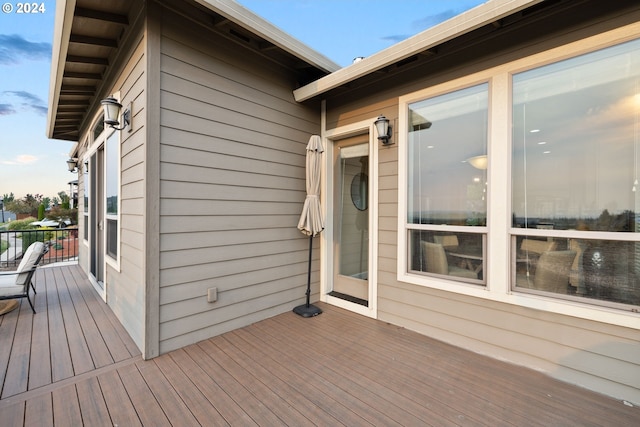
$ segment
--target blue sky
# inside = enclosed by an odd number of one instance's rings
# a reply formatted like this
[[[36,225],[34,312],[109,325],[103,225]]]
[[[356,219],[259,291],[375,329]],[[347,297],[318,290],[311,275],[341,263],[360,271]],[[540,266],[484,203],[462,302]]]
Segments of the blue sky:
[[[55,1],[44,1],[44,13],[32,14],[16,14],[15,7],[11,13],[0,12],[0,138],[0,196],[13,192],[18,199],[29,193],[53,197],[60,191],[69,191],[68,183],[77,176],[68,172],[65,161],[72,146],[71,142],[46,139],[46,120]],[[402,40],[484,2],[480,0],[398,0],[391,2],[380,0],[239,0],[241,4],[328,57],[342,66],[350,64],[355,57],[369,56]]]

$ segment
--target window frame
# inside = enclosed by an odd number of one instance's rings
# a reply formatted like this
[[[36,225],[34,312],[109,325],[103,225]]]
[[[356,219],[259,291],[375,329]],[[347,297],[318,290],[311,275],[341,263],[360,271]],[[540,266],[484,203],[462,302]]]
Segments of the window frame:
[[[104,223],[102,230],[104,242],[104,260],[105,264],[110,266],[120,273],[121,259],[121,175],[122,168],[121,149],[122,137],[121,132],[109,127],[104,127],[100,133],[96,135],[95,130],[99,127],[104,115],[100,110],[90,129],[90,134],[88,137],[88,146],[83,156],[82,163],[88,166],[91,156],[102,147],[105,152],[103,170],[101,178],[102,191],[104,198],[102,215]],[[107,173],[107,140],[116,132],[118,133],[116,141],[114,145],[117,146],[117,157],[118,161],[117,168],[117,191],[118,195],[117,210],[117,215],[107,214],[107,203],[106,199],[107,195],[106,187]],[[111,219],[117,221],[117,240],[116,244],[118,253],[115,258],[108,252],[108,244],[107,221]],[[85,213],[85,218],[87,222],[90,217],[91,202],[89,200],[89,208]],[[90,243],[87,235],[85,242],[88,248]],[[90,173],[85,176],[90,179]]]
[[[482,266],[485,271],[487,267],[487,254],[488,224],[483,226],[444,225],[436,224],[422,224],[408,223],[407,218],[408,201],[406,198],[409,186],[405,181],[405,187],[402,193],[405,197],[404,222],[403,228],[398,228],[406,234],[406,246],[407,250],[405,267],[408,274],[436,278],[442,281],[484,288],[487,284],[486,276],[479,280],[461,278],[452,276],[443,276],[409,269],[408,261],[411,244],[409,234],[413,231],[424,231],[463,234],[478,234],[482,236],[483,259]],[[487,144],[487,157],[488,155],[490,135],[489,128],[490,123],[491,87],[491,79],[481,79],[465,85],[463,80],[460,85],[455,85],[449,91],[446,84],[434,93],[425,97],[419,95],[423,93],[429,94],[430,91],[419,91],[414,99],[409,98],[405,99],[405,106],[404,110],[405,118],[400,117],[400,123],[404,124],[405,132],[400,125],[400,131],[406,139],[402,145],[405,149],[403,158],[404,164],[404,173],[399,177],[407,177],[409,165],[407,160],[408,142],[408,109],[410,104],[471,88],[483,85],[487,86]],[[488,222],[489,213],[488,209],[489,205],[487,200],[486,207],[486,217]],[[487,198],[490,189],[487,187]],[[401,214],[399,209],[399,218]]]
[[[522,292],[511,288],[514,252],[511,247],[513,235],[548,235],[548,230],[512,229],[511,218],[512,106],[512,78],[514,74],[585,54],[640,38],[640,23],[635,23],[518,59],[428,87],[399,97],[398,146],[397,281],[428,288],[537,310],[639,329],[637,307],[612,303],[604,305],[593,304],[583,298],[571,299],[561,299],[547,293]],[[411,103],[484,82],[489,82],[489,112],[487,154],[489,159],[487,195],[487,214],[486,287],[412,273],[408,269],[409,244],[407,214],[407,181],[408,107]],[[588,238],[640,241],[640,233],[592,232]],[[581,238],[588,237],[576,231],[554,230],[554,236]]]

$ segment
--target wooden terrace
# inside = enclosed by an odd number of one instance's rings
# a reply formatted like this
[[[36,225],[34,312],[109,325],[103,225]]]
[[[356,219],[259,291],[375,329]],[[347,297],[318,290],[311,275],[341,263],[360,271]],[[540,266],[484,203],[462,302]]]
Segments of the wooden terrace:
[[[251,426],[363,426],[640,426],[640,409],[526,369],[457,348],[407,330],[323,304],[324,314],[307,320],[289,312],[146,361],[106,304],[102,302],[77,265],[40,268],[37,274],[36,316],[23,299],[19,308],[0,317],[0,426]]]

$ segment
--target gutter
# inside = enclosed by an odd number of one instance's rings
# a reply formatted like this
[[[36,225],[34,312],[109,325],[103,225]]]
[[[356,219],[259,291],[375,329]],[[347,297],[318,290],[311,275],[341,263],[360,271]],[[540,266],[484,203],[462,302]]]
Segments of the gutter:
[[[196,2],[217,13],[293,55],[323,71],[329,73],[339,70],[341,67],[327,57],[311,48],[239,4],[232,0],[196,0]]]
[[[56,3],[55,22],[56,24],[54,29],[51,66],[49,92],[46,131],[46,135],[49,139],[53,139],[53,134],[58,106],[60,92],[65,65],[73,19],[76,4],[76,0],[58,0]]]
[[[427,50],[505,17],[537,4],[545,0],[490,0],[485,3],[394,45],[358,62],[348,66],[298,89],[293,92],[296,101],[301,102],[320,95],[405,59],[420,52]]]

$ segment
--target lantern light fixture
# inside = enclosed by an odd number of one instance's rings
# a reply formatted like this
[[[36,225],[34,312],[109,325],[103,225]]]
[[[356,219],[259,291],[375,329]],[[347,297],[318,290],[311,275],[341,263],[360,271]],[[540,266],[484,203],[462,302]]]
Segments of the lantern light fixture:
[[[69,172],[76,172],[76,171],[78,167],[78,159],[76,158],[71,158],[66,161],[68,168]]]
[[[103,107],[104,117],[104,124],[116,130],[123,130],[131,126],[131,105],[130,103],[121,115],[121,111],[123,107],[115,97],[109,97],[100,101]],[[120,117],[122,117],[122,126],[120,126]]]
[[[377,130],[378,135],[378,139],[385,145],[391,144],[390,140],[392,135],[392,128],[390,125],[390,120],[383,115],[379,115],[379,116],[374,123]]]

